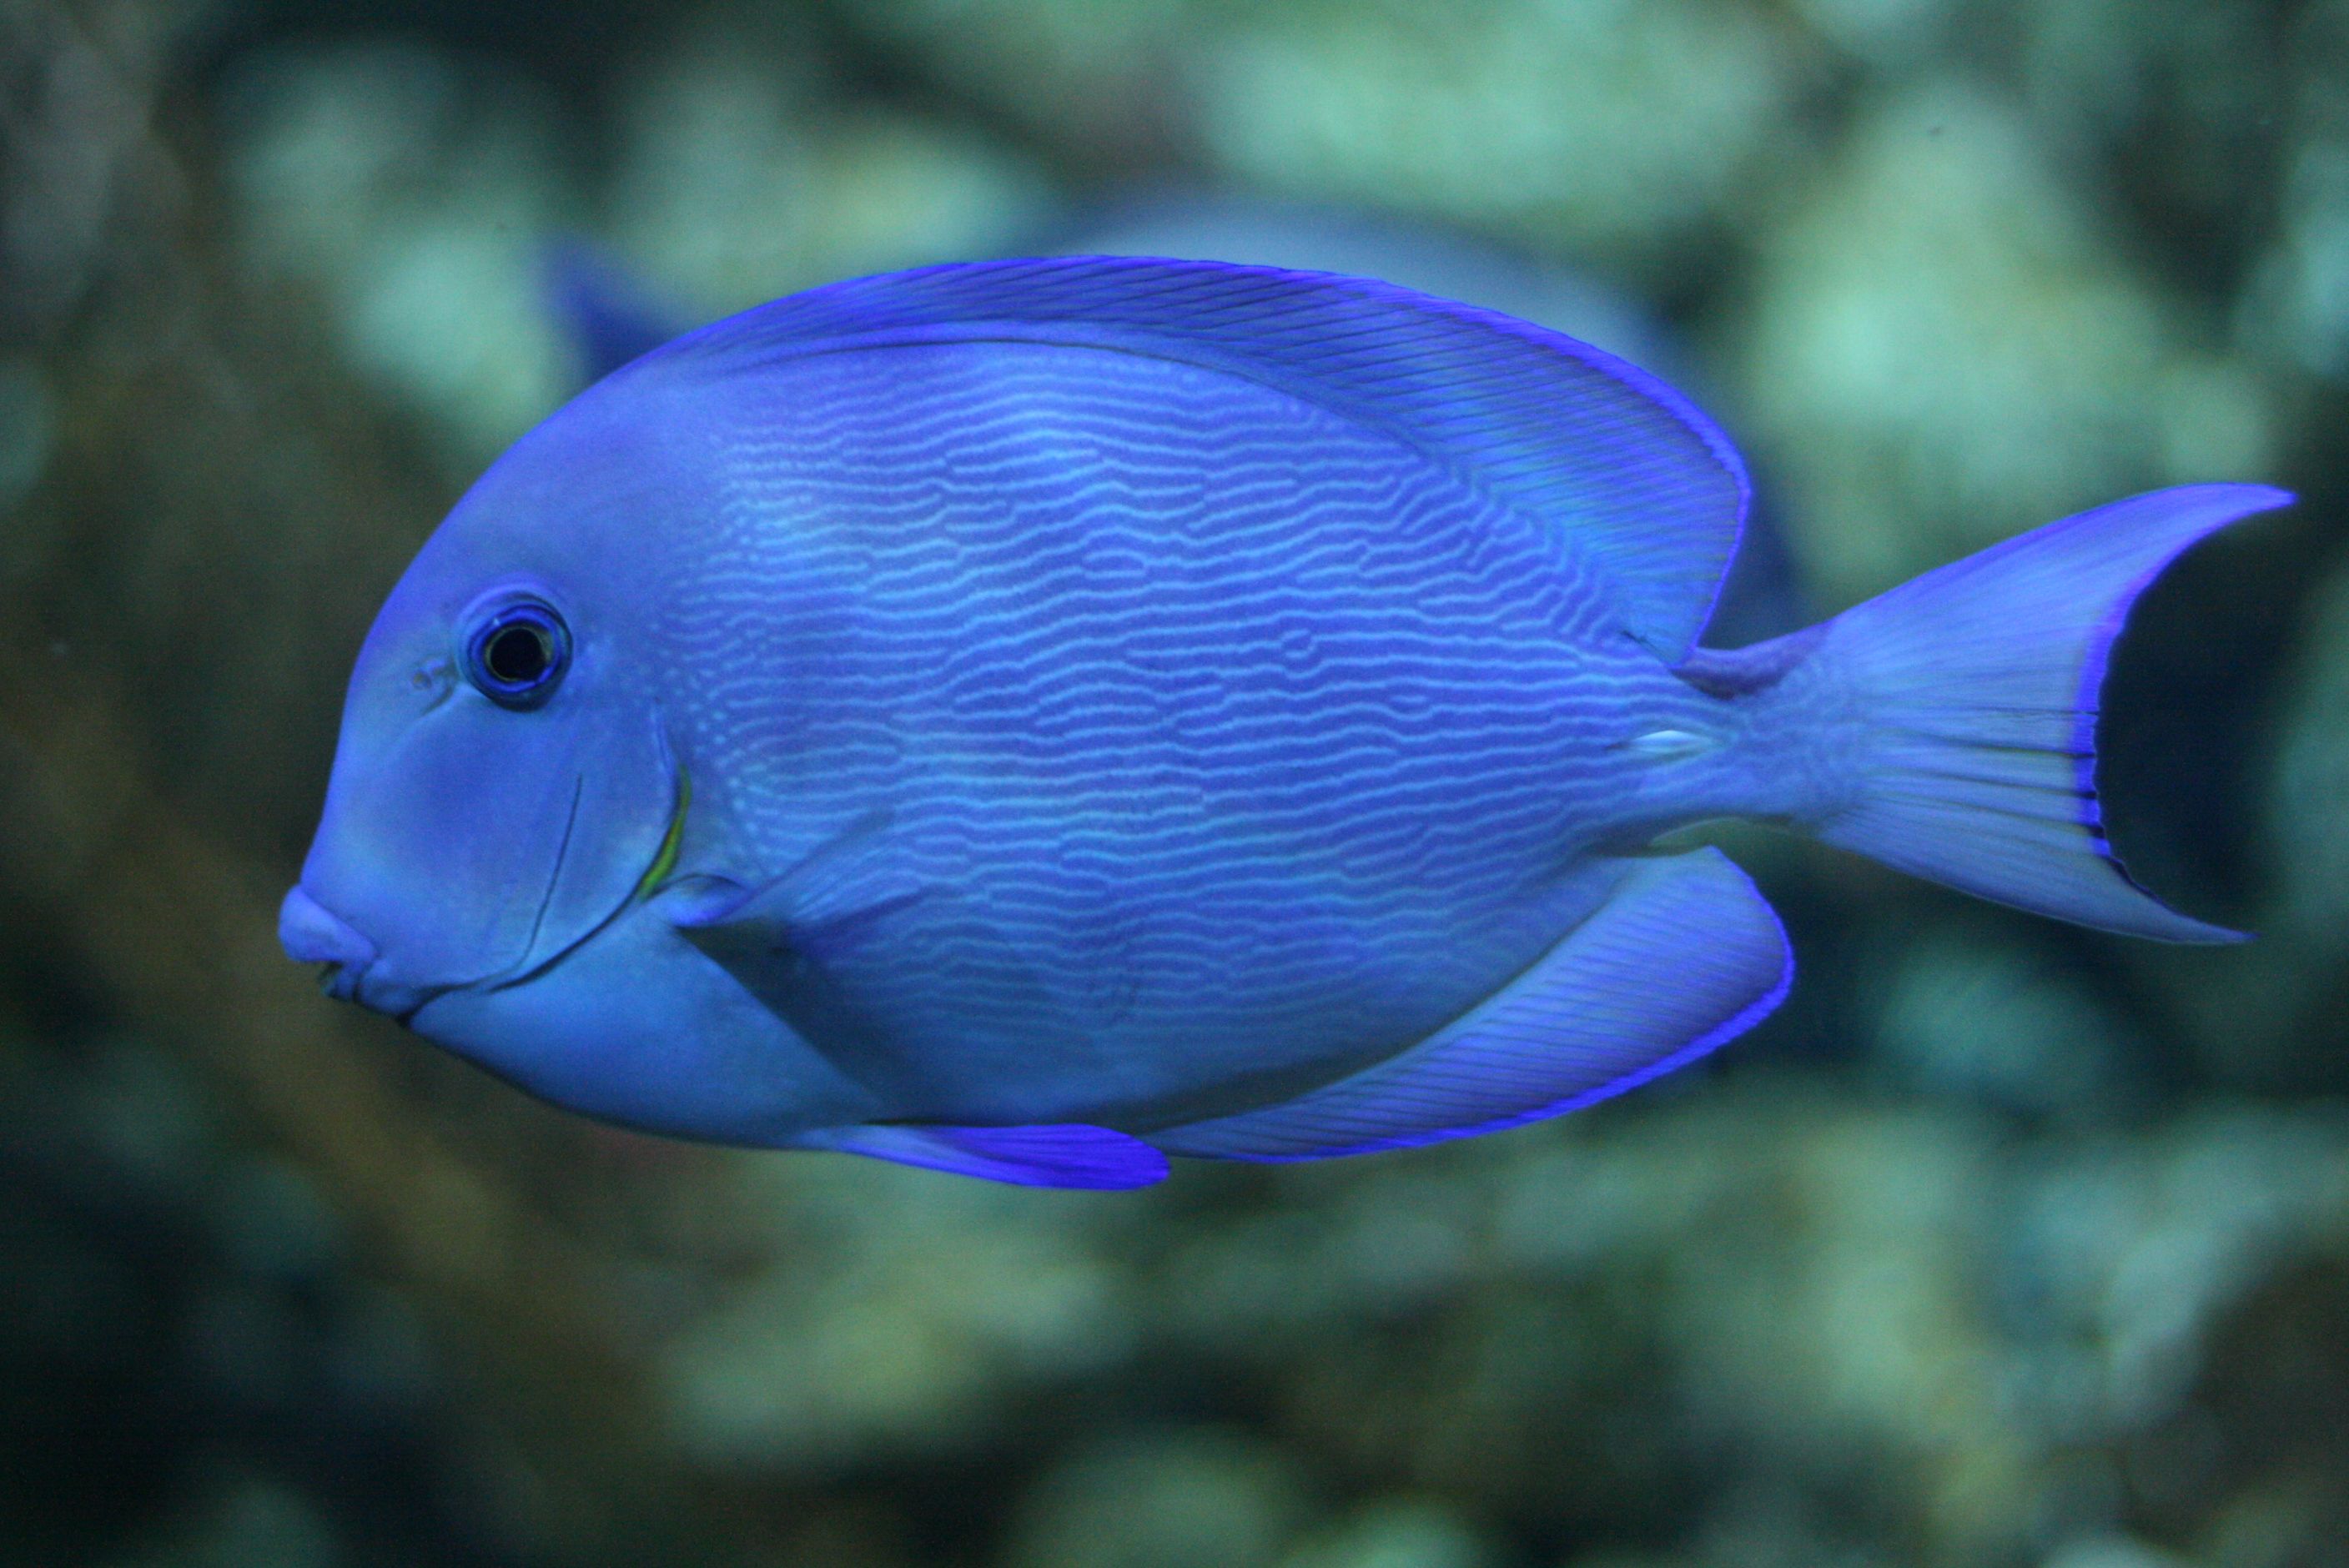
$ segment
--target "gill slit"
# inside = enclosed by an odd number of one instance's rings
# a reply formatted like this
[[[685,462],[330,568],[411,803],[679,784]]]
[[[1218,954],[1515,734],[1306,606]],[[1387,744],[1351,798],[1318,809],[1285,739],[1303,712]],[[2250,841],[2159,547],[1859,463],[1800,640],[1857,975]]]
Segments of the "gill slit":
[[[423,987],[415,1004],[395,1016],[395,1022],[408,1027],[428,1004],[451,993],[478,989],[485,993],[505,989],[534,975],[553,962],[553,957],[526,969],[543,927],[573,839],[585,787],[584,774],[574,779],[574,788],[552,872],[543,889],[523,954],[509,968],[471,981],[449,983]]]
[[[488,977],[478,984],[485,991],[498,991],[520,983],[541,971],[551,959],[533,965],[531,956],[535,952],[546,915],[559,884],[574,832],[585,785],[584,774],[574,780],[574,793],[552,871],[547,880],[522,956],[505,971]]]
[[[533,979],[612,924],[674,867],[682,842],[686,812],[691,795],[689,778],[681,763],[678,762],[664,729],[656,719],[655,738],[677,781],[670,821],[650,866],[631,892],[576,938],[519,972],[507,974],[482,984],[482,991],[492,992],[511,988]],[[558,876],[571,837],[571,823],[567,821],[563,841],[558,852],[556,870]],[[556,882],[550,879],[546,902],[550,903]],[[578,797],[574,792],[574,820]],[[578,788],[584,791],[584,775]]]
[[[524,961],[536,949],[547,913],[556,892],[574,833],[585,787],[585,774],[574,779],[574,788],[554,862],[541,900],[524,951]]]

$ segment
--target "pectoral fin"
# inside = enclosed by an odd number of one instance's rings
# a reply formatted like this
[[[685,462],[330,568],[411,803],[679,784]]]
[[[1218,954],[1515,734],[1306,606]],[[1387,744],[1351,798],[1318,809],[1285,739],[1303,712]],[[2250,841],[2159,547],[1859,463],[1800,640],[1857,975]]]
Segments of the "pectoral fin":
[[[1033,972],[1017,933],[1006,931],[982,896],[925,873],[934,862],[912,853],[878,812],[871,820],[842,834],[791,872],[754,892],[686,890],[670,916],[678,931],[841,1070],[873,1092],[888,1115],[916,1120],[982,1118],[1019,1109],[1015,1098],[994,1093],[1030,1058],[1071,1050],[1079,1027]]]
[[[669,897],[673,923],[712,955],[787,946],[804,956],[821,958],[854,949],[886,916],[911,905],[934,890],[909,869],[888,838],[886,819],[877,813],[848,829],[780,877],[753,889],[709,879],[684,879]]]
[[[1776,917],[1743,872],[1714,849],[1632,863],[1607,902],[1505,990],[1404,1054],[1279,1105],[1145,1134],[1154,1145],[1180,1156],[1274,1161],[1332,1157],[1471,1136],[1568,1111],[1616,1094],[1696,1059],[1756,1023],[1777,1005],[1792,978],[1791,959]]]
[[[844,831],[782,875],[755,889],[716,877],[680,878],[660,898],[673,927],[804,1038],[850,1068],[887,1029],[886,1019],[875,1013],[891,947],[938,890],[912,873],[885,832],[886,821],[877,814]]]

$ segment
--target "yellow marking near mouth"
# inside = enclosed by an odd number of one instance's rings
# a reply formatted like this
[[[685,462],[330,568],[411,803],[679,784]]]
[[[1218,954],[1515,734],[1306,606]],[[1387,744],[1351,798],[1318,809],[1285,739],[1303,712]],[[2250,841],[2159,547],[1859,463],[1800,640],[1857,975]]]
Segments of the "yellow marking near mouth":
[[[678,855],[692,793],[689,775],[680,767],[678,775],[678,798],[663,839],[652,861],[635,891],[635,898],[648,897],[675,867]]]

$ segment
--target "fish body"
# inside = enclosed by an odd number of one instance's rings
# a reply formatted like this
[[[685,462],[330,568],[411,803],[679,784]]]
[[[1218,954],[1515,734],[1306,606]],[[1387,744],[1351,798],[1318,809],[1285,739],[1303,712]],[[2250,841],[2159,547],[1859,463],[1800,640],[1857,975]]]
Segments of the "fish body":
[[[515,446],[460,502],[394,591],[360,655],[321,831],[282,920],[289,952],[332,965],[331,985],[559,1103],[639,1127],[750,1144],[844,1150],[1008,1181],[1118,1187],[1156,1179],[1165,1156],[1298,1159],[1456,1137],[1571,1109],[1703,1054],[1768,1012],[1792,975],[1783,935],[1758,892],[1717,851],[1656,854],[1660,834],[1720,816],[1780,820],[1953,884],[2073,920],[2182,941],[2230,935],[2164,909],[2126,882],[2094,829],[2093,706],[2106,651],[2137,591],[2196,537],[2289,498],[2250,485],[2169,490],[2067,520],[1793,636],[1731,654],[1697,645],[1744,517],[1746,481],[1729,441],[1682,397],[1629,366],[1542,328],[1365,280],[1204,263],[1085,258],[934,269],[814,290],[688,335],[603,380]]]

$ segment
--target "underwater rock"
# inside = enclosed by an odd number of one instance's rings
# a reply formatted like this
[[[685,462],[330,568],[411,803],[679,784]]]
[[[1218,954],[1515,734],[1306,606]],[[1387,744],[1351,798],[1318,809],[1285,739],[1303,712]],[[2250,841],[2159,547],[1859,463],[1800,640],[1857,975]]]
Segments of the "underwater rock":
[[[1792,10],[1817,33],[1844,54],[1878,70],[1890,72],[1909,68],[1933,57],[1935,50],[1946,45],[1951,26],[1971,10],[1962,0],[1795,0]]]
[[[2125,267],[2111,235],[2048,167],[2016,117],[1976,90],[1944,85],[1920,88],[1874,107],[1819,181],[1766,230],[1735,356],[1742,419],[1731,419],[1780,489],[1787,531],[1816,593],[1835,605],[1875,593],[1914,573],[2106,497],[2169,483],[2263,470],[2275,438],[2268,394],[2250,366],[2200,348],[2178,305]]]
[[[2187,1568],[2183,1559],[2132,1539],[2107,1533],[2070,1542],[2059,1547],[2045,1559],[2044,1568]]]
[[[0,349],[41,341],[63,329],[105,270],[147,187],[167,176],[157,166],[145,131],[167,53],[181,43],[186,19],[170,5],[92,8],[12,5],[0,14]]]
[[[1226,174],[1276,191],[1411,211],[1569,253],[1661,264],[1668,247],[1724,222],[1752,194],[1803,161],[1807,144],[1786,132],[1810,67],[1796,39],[1758,8],[1706,7],[1677,1],[1565,0],[1563,4],[1304,5],[1257,14],[1197,46],[1197,132]]]
[[[2287,118],[2291,128],[2282,156],[2280,203],[2276,232],[2241,304],[2240,323],[2245,341],[2257,349],[2337,382],[2349,381],[2349,5],[2311,5],[2300,19],[2290,54],[2297,71]]]
[[[2265,831],[2275,903],[2269,923],[2272,935],[2302,950],[2304,967],[2314,974],[2336,973],[2349,958],[2349,567],[2337,568],[2312,598],[2298,672],[2278,727],[2282,739],[2267,789]]]
[[[1351,1511],[1335,1522],[1316,1531],[1280,1561],[1280,1568],[1494,1568],[1501,1560],[1499,1554],[1453,1511],[1436,1503],[1405,1498],[1375,1502]]]
[[[725,1288],[660,1348],[657,1376],[674,1439],[700,1463],[723,1472],[824,1473],[850,1464],[961,1447],[986,1431],[997,1409],[1024,1391],[1109,1373],[1132,1348],[1133,1314],[1126,1285],[1102,1248],[1083,1200],[1000,1192],[912,1171],[884,1171],[873,1178],[825,1169],[834,1163],[751,1156],[728,1162],[742,1190],[736,1197],[767,1239],[771,1264]]]
[[[442,1360],[395,1292],[363,1277],[339,1222],[306,1176],[281,1155],[261,1153],[186,1051],[140,1037],[26,1040],[0,1022],[0,1370],[12,1393],[0,1413],[0,1509],[9,1517],[8,1545],[26,1562],[90,1562],[119,1568],[171,1563],[328,1565],[351,1560],[341,1522],[378,1510],[399,1522],[385,1538],[413,1548],[415,1561],[447,1561],[466,1535],[487,1544],[492,1521],[470,1511],[462,1482],[432,1458],[451,1408]]]
[[[393,402],[427,421],[450,479],[467,479],[562,400],[568,375],[561,346],[539,304],[536,242],[571,201],[556,148],[554,107],[521,79],[409,43],[373,42],[279,49],[241,61],[223,98],[227,178],[237,250],[255,279],[300,284],[324,300],[349,363]]]
[[[2259,938],[2224,965],[2183,965],[2155,975],[2170,1009],[2184,1026],[2199,1062],[2221,1083],[2268,1092],[2330,1093],[2349,1083],[2349,1061],[2330,1047],[2339,1036],[2336,1020],[2349,1006],[2349,564],[2337,560],[2309,593],[2263,732],[2265,769],[2253,807],[2261,899],[2247,922]]]
[[[1304,1487],[1287,1452],[1245,1433],[1216,1429],[1178,1429],[1111,1436],[1076,1451],[1050,1469],[1021,1501],[1003,1561],[1007,1568],[1273,1568],[1281,1547],[1294,1533],[1305,1511]]]
[[[2335,1230],[2316,1251],[2274,1271],[2209,1327],[2197,1384],[2170,1419],[2135,1434],[2124,1452],[2134,1522],[2197,1562],[2330,1568],[2349,1533],[2349,1429],[2341,1417],[2349,1407],[2349,1347],[2339,1330],[2349,1315],[2349,1238]]]
[[[2132,250],[2191,295],[2198,312],[2223,306],[2271,222],[2284,122],[2277,112],[2279,66],[2289,59],[2312,80],[2339,79],[2343,57],[2337,46],[2327,54],[2304,21],[2316,7],[2209,5],[2199,0],[2009,0],[1996,53],[2051,158],[2127,211],[2137,236]]]
[[[1212,0],[839,0],[833,9],[861,33],[874,52],[933,83],[948,96],[977,104],[1051,148],[1061,162],[1116,175],[1163,158],[1177,129],[1179,63],[1187,40],[1214,36],[1226,8]]]
[[[0,359],[0,511],[11,511],[37,483],[47,465],[54,431],[51,400],[36,366],[29,360]],[[0,557],[0,576],[7,573],[8,561]]]
[[[1275,1395],[1289,1440],[1362,1474],[1497,1513],[1587,1522],[1604,1535],[1686,1534],[1700,1563],[1760,1562],[1758,1540],[1833,1542],[1857,1498],[1937,1545],[1937,1562],[1999,1562],[2031,1541],[2098,1536],[2118,1522],[2120,1492],[2095,1455],[2180,1418],[2217,1328],[2311,1253],[2349,1238],[2349,1126],[2336,1118],[2243,1109],[2100,1130],[2019,1133],[2004,1117],[1936,1098],[1901,1106],[1850,1104],[1768,1070],[1687,1098],[1588,1113],[1580,1122],[1285,1179],[1289,1202],[1193,1227],[1148,1299],[1143,1344],[1171,1344]],[[1416,1219],[1449,1233],[1452,1261],[1384,1300],[1345,1264],[1352,1213],[1385,1215],[1407,1259]],[[1789,1501],[1790,1513],[1748,1513],[1751,1489]]]
[[[1878,961],[1868,964],[1875,1059],[1891,1076],[1929,1094],[1961,1096],[2019,1114],[2110,1120],[2137,1100],[2128,1063],[2148,1059],[2146,1041],[2075,974],[2064,972],[2044,950],[1992,939],[1968,923],[1951,922],[1907,933]]]
[[[2015,1388],[2033,1424],[2054,1436],[2081,1429],[2122,1435],[2171,1415],[2199,1373],[2209,1329],[2241,1301],[2316,1246],[2336,1245],[2349,1225],[2349,1130],[2337,1118],[2245,1109],[2193,1115],[2127,1143],[2074,1145],[2023,1165],[2002,1250],[1999,1289],[2015,1332],[2076,1359],[2076,1375],[2024,1378]]]
[[[0,12],[0,592],[13,594],[35,584],[67,544],[53,513],[27,503],[49,472],[62,435],[56,367],[44,358],[69,333],[105,279],[120,275],[123,235],[143,232],[154,203],[181,197],[172,170],[163,165],[146,129],[160,88],[161,57],[181,43],[173,17],[123,6],[95,17],[60,7],[12,5]],[[24,631],[26,617],[0,615],[0,633]]]
[[[187,1503],[142,1547],[106,1559],[100,1568],[330,1568],[366,1560],[343,1541],[314,1499],[297,1488],[264,1475],[232,1473],[215,1478],[203,1494]]]
[[[2349,135],[2309,137],[2292,149],[2287,178],[2283,232],[2264,260],[2245,307],[2245,336],[2251,344],[2313,373],[2337,380],[2349,380]]]
[[[974,129],[895,108],[838,101],[805,68],[714,38],[685,41],[632,80],[618,112],[619,147],[603,224],[621,255],[711,317],[839,277],[996,253],[1037,223],[1050,193],[1039,171]]]

